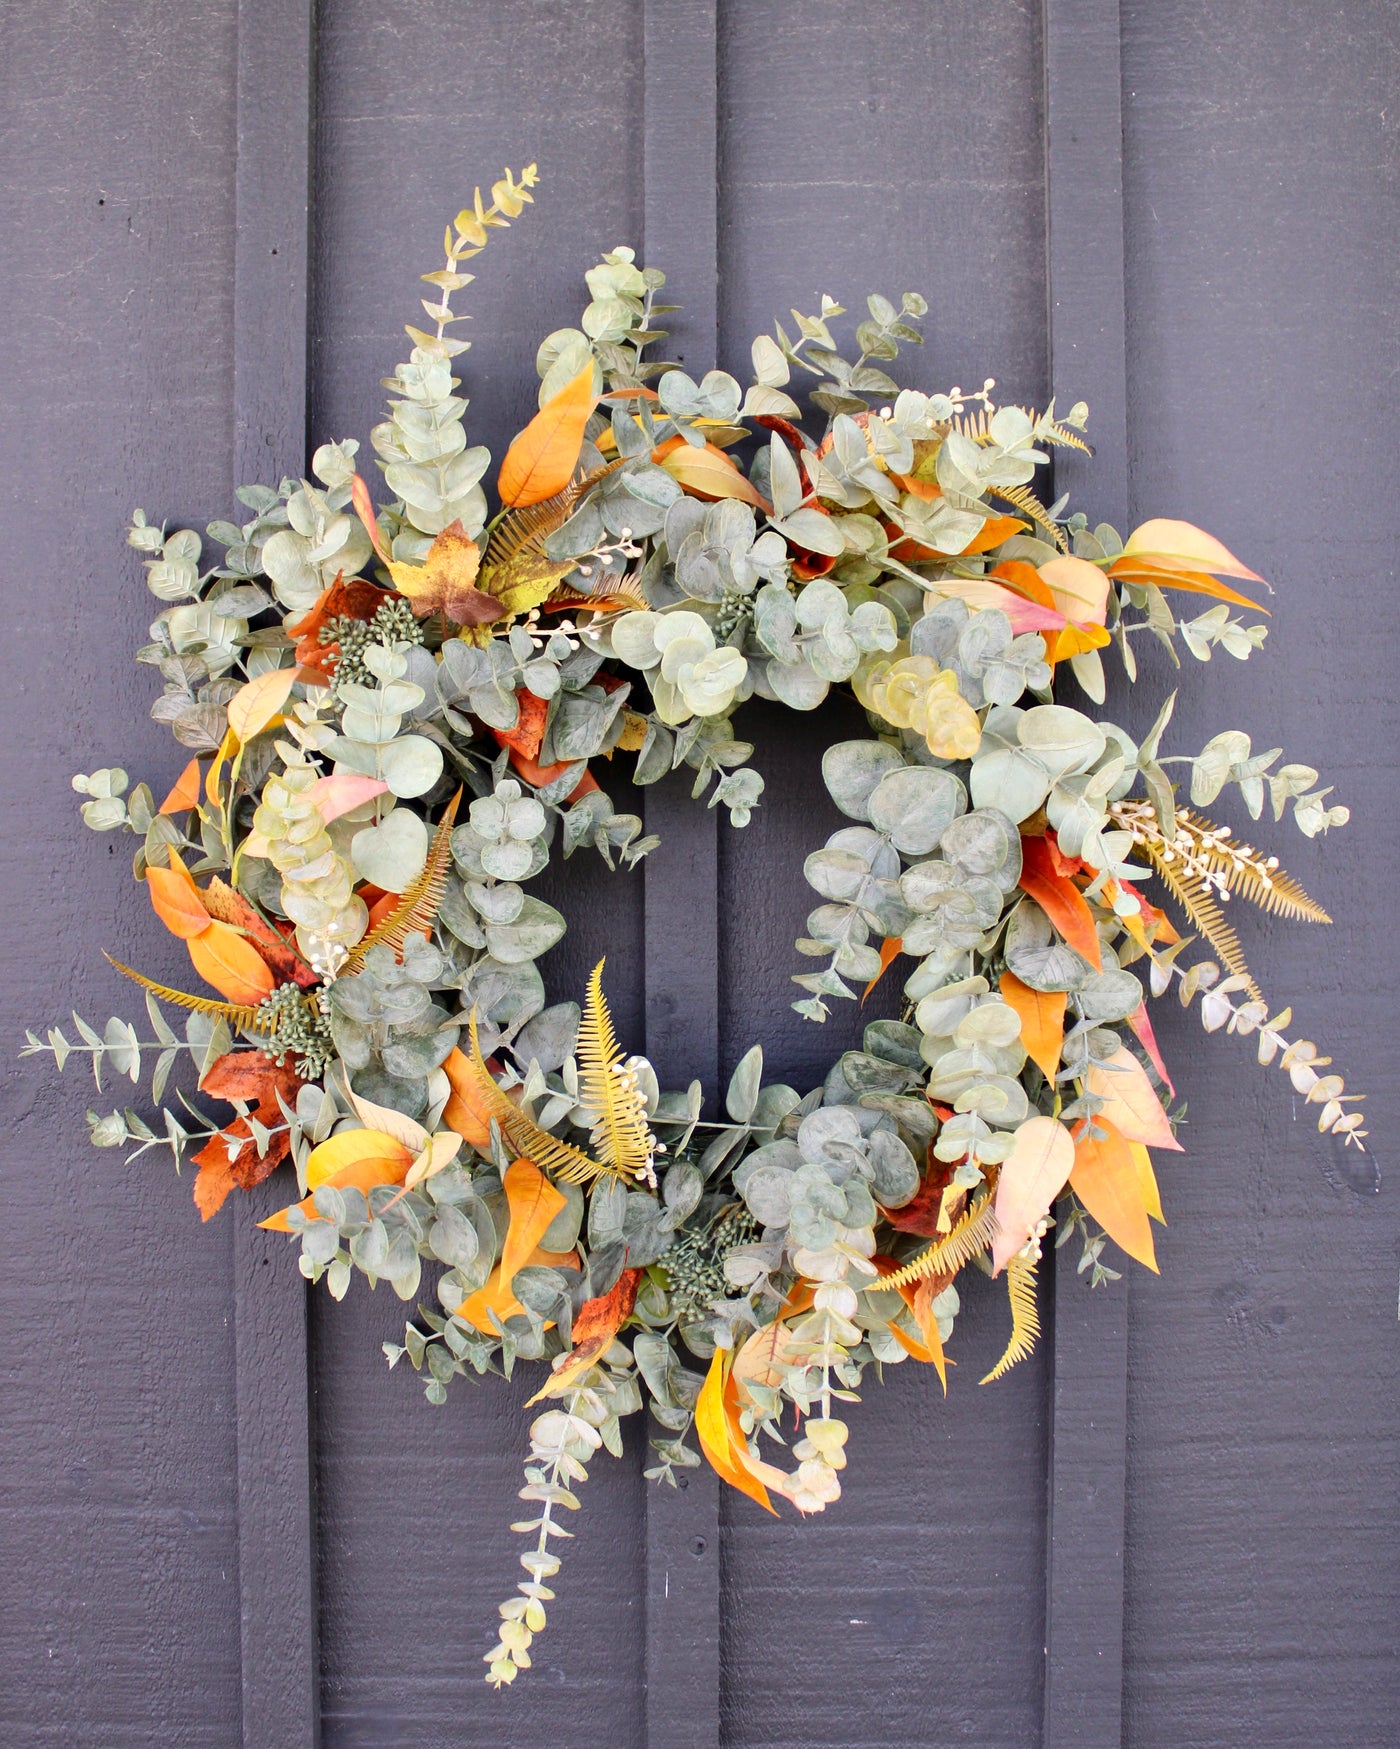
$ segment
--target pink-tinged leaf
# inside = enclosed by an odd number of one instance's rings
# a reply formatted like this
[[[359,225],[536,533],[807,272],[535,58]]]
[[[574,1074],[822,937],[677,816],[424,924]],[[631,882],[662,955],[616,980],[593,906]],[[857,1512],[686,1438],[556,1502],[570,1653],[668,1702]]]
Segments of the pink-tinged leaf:
[[[327,823],[357,808],[388,790],[388,784],[382,780],[359,774],[345,772],[322,777],[306,793],[306,798],[313,802]]]
[[[1013,590],[991,581],[975,579],[940,578],[930,586],[932,592],[944,597],[956,597],[965,601],[974,609],[994,607],[1006,612],[1015,635],[1030,631],[1059,631],[1067,624],[1064,614],[1044,605],[1028,600]]]
[[[1170,567],[1184,561],[1203,570],[1261,583],[1266,580],[1243,564],[1220,542],[1204,531],[1185,521],[1161,518],[1149,520],[1131,533],[1123,549],[1125,555],[1150,558],[1154,562]]]
[[[1109,582],[1105,572],[1087,560],[1074,555],[1062,555],[1039,566],[1039,575],[1049,588],[1056,607],[1071,621],[1079,625],[1104,625]]]
[[[1173,1133],[1165,1112],[1144,1068],[1126,1047],[1121,1047],[1109,1059],[1091,1065],[1084,1080],[1088,1092],[1105,1101],[1102,1114],[1126,1140],[1183,1152]]]
[[[1039,1114],[1018,1126],[1010,1152],[1000,1167],[994,1208],[998,1227],[992,1250],[994,1273],[999,1273],[1013,1255],[1025,1245],[1037,1223],[1046,1215],[1068,1179],[1075,1160],[1074,1142],[1068,1129],[1055,1119]]]
[[[1174,1083],[1168,1071],[1158,1045],[1148,1010],[1144,1001],[1128,1018],[1128,1023],[1142,1045],[1159,1076],[1174,1098],[1176,1093]]]

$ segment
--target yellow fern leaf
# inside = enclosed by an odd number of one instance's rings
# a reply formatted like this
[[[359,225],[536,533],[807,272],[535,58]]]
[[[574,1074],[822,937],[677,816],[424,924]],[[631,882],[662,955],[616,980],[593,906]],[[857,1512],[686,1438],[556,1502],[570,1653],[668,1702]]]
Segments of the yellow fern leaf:
[[[1012,1313],[1012,1333],[1005,1351],[995,1366],[979,1383],[994,1382],[1032,1352],[1040,1332],[1040,1326],[1036,1296],[1036,1263],[1017,1255],[1007,1265],[1008,1294]]]
[[[974,1257],[989,1248],[998,1230],[991,1199],[986,1197],[969,1207],[947,1235],[903,1268],[879,1280],[880,1289],[900,1288],[936,1274],[955,1273]]]
[[[468,1068],[480,1111],[498,1124],[502,1134],[516,1150],[542,1170],[571,1183],[580,1184],[609,1172],[608,1166],[541,1127],[509,1099],[491,1075],[480,1052],[476,1015],[473,1010],[469,1023],[471,1049]]]
[[[1068,544],[1063,532],[1050,516],[1048,510],[1028,487],[1021,485],[1009,486],[990,486],[985,489],[989,494],[1010,504],[1026,516],[1053,540],[1054,544],[1062,551],[1068,551]]]
[[[241,1029],[269,1034],[275,1030],[275,1022],[263,1015],[257,1005],[241,1005],[218,999],[189,994],[151,980],[108,954],[103,955],[114,968],[160,1000],[177,1007],[225,1020],[231,1025]]]
[[[600,981],[605,960],[600,959],[589,979],[577,1044],[580,1102],[594,1118],[591,1134],[592,1146],[614,1172],[648,1180],[652,1177],[656,1143],[648,1126],[645,1102],[635,1075],[625,1066]]]
[[[372,948],[385,943],[399,955],[411,934],[431,927],[445,891],[450,867],[450,836],[462,795],[460,787],[448,805],[435,831],[423,869],[401,896],[399,904],[352,949],[341,968],[340,975],[354,974],[362,968],[367,955]]]
[[[1225,918],[1213,892],[1200,877],[1162,856],[1160,845],[1150,840],[1142,846],[1156,873],[1198,932],[1207,942],[1230,974],[1247,978],[1249,994],[1256,1000],[1262,1000],[1262,993],[1252,977],[1235,931]]]
[[[1332,918],[1297,882],[1277,865],[1277,858],[1266,858],[1252,846],[1238,841],[1225,829],[1187,807],[1177,809],[1178,836],[1186,834],[1192,858],[1220,880],[1233,896],[1243,897],[1268,913],[1294,920],[1331,924]]]

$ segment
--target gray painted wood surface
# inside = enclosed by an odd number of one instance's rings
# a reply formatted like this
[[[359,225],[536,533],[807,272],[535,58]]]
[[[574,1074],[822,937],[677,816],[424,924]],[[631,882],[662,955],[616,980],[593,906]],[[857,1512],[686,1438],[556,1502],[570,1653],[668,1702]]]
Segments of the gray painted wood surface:
[[[1046,1630],[1055,1653],[1052,1417],[1067,1371],[1064,1344],[980,1393],[974,1383],[1004,1341],[1004,1297],[970,1284],[947,1403],[908,1366],[855,1413],[846,1498],[825,1520],[775,1524],[737,1496],[718,1502],[718,1637],[697,1634],[668,1678],[664,1618],[647,1592],[664,1525],[644,1496],[640,1432],[622,1463],[596,1466],[535,1672],[500,1698],[479,1681],[492,1603],[514,1583],[509,1515],[525,1435],[520,1390],[489,1381],[433,1412],[377,1352],[403,1315],[386,1293],[311,1303],[316,1532],[297,1556],[319,1582],[320,1722],[326,1745],[681,1744],[671,1720],[717,1701],[692,1740],[766,1749],[1041,1742]],[[1265,660],[1182,674],[1181,745],[1233,724],[1326,768],[1358,822],[1323,854],[1282,825],[1270,841],[1340,920],[1327,935],[1248,921],[1260,979],[1366,1092],[1382,1157],[1397,1126],[1382,908],[1396,816],[1393,592],[1398,486],[1388,434],[1397,327],[1394,15],[1376,0],[1329,9],[1121,0],[1130,511],[1182,513],[1216,532],[1279,586]],[[127,1005],[98,949],[173,973],[176,952],[125,875],[125,850],[76,823],[68,775],[117,759],[158,786],[183,761],[147,711],[146,677],[122,660],[150,600],[120,533],[131,504],[196,523],[227,511],[236,464],[238,289],[250,160],[238,161],[238,7],[148,0],[137,10],[11,7],[0,118],[6,602],[3,882],[6,1048],[71,999],[90,1017]],[[1121,1614],[1086,1584],[1070,1626],[1104,1625],[1123,1644],[1122,1740],[1143,1745],[1384,1745],[1400,1736],[1395,1189],[1365,1200],[1326,1182],[1308,1119],[1247,1051],[1167,1012],[1158,1023],[1189,1104],[1188,1155],[1164,1168],[1163,1277],[1135,1276],[1128,1327],[1125,1596]],[[290,1566],[240,1524],[233,1226],[243,1207],[200,1229],[184,1180],[87,1149],[81,1082],[10,1061],[3,1071],[6,1410],[0,1429],[0,1736],[8,1745],[237,1745],[278,1679],[241,1656],[240,1606]],[[915,379],[931,387],[996,374],[1008,398],[1043,399],[1076,391],[1062,339],[1092,312],[1045,313],[1113,271],[1091,229],[1081,284],[1046,235],[1046,213],[1090,212],[1117,172],[1090,151],[1067,176],[1054,98],[1076,139],[1075,5],[1014,4],[722,0],[716,9],[718,361],[742,369],[750,336],[797,302],[921,288],[934,306]],[[527,359],[542,333],[574,319],[596,249],[655,237],[659,96],[679,74],[657,1],[412,6],[405,0],[323,0],[318,10],[309,370],[311,438],[367,434],[445,215],[504,162],[541,161],[540,203],[480,260],[465,376],[476,428],[497,452],[531,409]],[[814,764],[842,724],[750,712],[770,791],[748,830],[716,834],[721,1069],[761,1036],[773,1071],[806,1086],[859,1029],[854,1016],[813,1029],[784,1008],[805,854],[830,827]],[[570,864],[570,935],[546,965],[554,990],[572,994],[604,948],[620,1025],[649,1037],[658,983],[644,949],[665,904],[661,852],[647,880]],[[1091,401],[1112,395],[1112,364],[1088,339]],[[1118,497],[1110,463],[1082,486],[1091,513]],[[1176,677],[1147,662],[1142,707]]]

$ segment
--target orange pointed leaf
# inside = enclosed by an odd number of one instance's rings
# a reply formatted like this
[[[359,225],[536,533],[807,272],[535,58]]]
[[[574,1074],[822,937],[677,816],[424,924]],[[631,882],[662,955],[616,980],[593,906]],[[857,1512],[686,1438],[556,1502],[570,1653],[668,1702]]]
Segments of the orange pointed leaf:
[[[510,1214],[510,1223],[502,1250],[500,1265],[503,1277],[508,1284],[530,1253],[537,1248],[544,1233],[557,1215],[566,1205],[566,1198],[529,1159],[519,1158],[507,1168],[503,1182]]]
[[[1087,1128],[1077,1137],[1069,1184],[1088,1212],[1123,1251],[1157,1273],[1158,1268],[1149,1220],[1138,1168],[1129,1143],[1111,1123],[1099,1115],[1093,1125],[1104,1132],[1102,1138],[1091,1136]]]
[[[513,440],[502,462],[497,484],[502,504],[517,507],[533,505],[564,490],[574,475],[582,447],[587,422],[597,400],[594,384],[595,364],[591,357],[575,377],[556,393]]]
[[[1101,947],[1092,911],[1083,895],[1070,879],[1056,870],[1052,851],[1045,837],[1026,836],[1022,838],[1023,865],[1019,885],[1042,908],[1065,941],[1097,969],[1102,968]]]
[[[187,939],[191,959],[198,974],[230,1002],[242,1005],[255,1005],[271,994],[276,982],[272,971],[251,943],[232,926],[212,919],[204,931]]]
[[[1119,581],[1202,594],[1267,615],[1270,610],[1204,572],[1193,571],[1183,566],[1174,566],[1168,561],[1158,561],[1145,557],[1119,557],[1109,566],[1109,575]]]
[[[172,854],[168,869],[149,865],[146,872],[146,885],[155,913],[171,932],[184,940],[202,935],[212,923],[194,880],[177,857]]]
[[[1095,1122],[1108,1121],[1129,1141],[1181,1151],[1161,1103],[1142,1065],[1125,1046],[1104,1061],[1092,1063],[1085,1077],[1086,1090],[1106,1102]]]
[[[455,1047],[442,1065],[452,1089],[442,1116],[442,1121],[471,1145],[484,1148],[489,1144],[490,1116],[481,1105],[470,1070],[470,1061],[461,1050]]]
[[[703,1453],[721,1478],[771,1512],[775,1512],[764,1486],[733,1452],[730,1423],[725,1404],[726,1370],[727,1352],[717,1347],[696,1404],[695,1423]]]
[[[190,810],[198,806],[199,801],[201,777],[199,761],[197,757],[190,760],[158,810],[162,816]]]
[[[1044,993],[1032,989],[1007,970],[1000,980],[1001,997],[1021,1018],[1021,1041],[1029,1055],[1052,1084],[1059,1069],[1063,1044],[1067,995],[1063,992]]]
[[[880,969],[870,980],[866,986],[862,998],[862,1003],[872,994],[892,962],[902,950],[902,937],[884,937],[880,951]]]

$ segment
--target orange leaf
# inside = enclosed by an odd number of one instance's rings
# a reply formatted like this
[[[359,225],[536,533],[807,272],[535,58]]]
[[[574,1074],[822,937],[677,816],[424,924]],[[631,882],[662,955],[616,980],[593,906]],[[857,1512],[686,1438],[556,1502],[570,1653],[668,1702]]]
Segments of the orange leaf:
[[[1086,1128],[1075,1141],[1074,1162],[1068,1182],[1088,1212],[1123,1251],[1157,1273],[1158,1269],[1142,1184],[1130,1144],[1111,1123],[1099,1115],[1093,1123],[1105,1132],[1101,1139],[1092,1137]]]
[[[1052,852],[1044,837],[1022,837],[1023,867],[1018,885],[1042,908],[1065,941],[1097,969],[1102,968],[1101,947],[1092,912],[1082,893],[1068,878],[1056,871]]]
[[[1071,621],[1080,626],[1093,625],[1102,626],[1105,620],[1109,581],[1104,571],[1080,556],[1065,554],[1045,562],[1038,567],[1039,575],[1050,590],[1055,606]]]
[[[519,507],[536,504],[562,491],[572,479],[582,447],[587,422],[597,400],[594,384],[595,364],[591,357],[575,377],[548,401],[509,446],[498,475],[498,489],[502,504]]]
[[[188,947],[196,972],[228,1001],[239,1004],[257,1004],[273,991],[276,983],[272,971],[251,943],[229,924],[211,920],[203,932],[188,938]]]
[[[506,746],[532,760],[537,758],[541,745],[549,707],[547,701],[523,688],[516,693],[518,712],[516,726],[508,730],[493,730],[494,736],[500,745]]]
[[[1095,1122],[1109,1121],[1127,1140],[1177,1151],[1182,1150],[1173,1133],[1165,1112],[1144,1068],[1125,1046],[1121,1046],[1109,1059],[1091,1064],[1085,1078],[1086,1091],[1106,1101]]]
[[[763,1483],[753,1476],[733,1450],[731,1427],[725,1401],[727,1351],[717,1347],[696,1404],[695,1425],[704,1455],[721,1478],[776,1515]]]
[[[1142,1143],[1132,1142],[1129,1145],[1138,1174],[1144,1201],[1149,1216],[1163,1225],[1165,1221],[1159,1188],[1148,1149]]]
[[[544,1233],[557,1215],[566,1205],[566,1198],[528,1158],[518,1158],[506,1169],[503,1182],[510,1214],[510,1223],[502,1250],[500,1268],[508,1284],[524,1263],[526,1256],[537,1248]]]
[[[146,872],[146,883],[155,913],[172,934],[184,939],[201,936],[210,926],[211,920],[195,882],[178,858],[172,853],[168,869],[149,865]]]
[[[355,1188],[367,1196],[371,1190],[383,1184],[401,1184],[412,1158],[400,1164],[387,1154],[353,1161],[326,1176],[322,1184],[338,1189]],[[266,1230],[293,1232],[288,1219],[291,1207],[298,1207],[308,1219],[318,1218],[313,1193],[257,1224]]]
[[[200,792],[201,774],[198,758],[193,758],[186,766],[158,810],[162,816],[190,810],[198,806]]]
[[[493,1313],[503,1324],[509,1317],[524,1315],[524,1308],[509,1286],[503,1285],[501,1268],[498,1264],[492,1271],[484,1287],[476,1291],[456,1309],[456,1315],[472,1323],[485,1334],[494,1336],[497,1332],[489,1314]],[[578,1252],[554,1253],[537,1248],[522,1260],[520,1267],[533,1266],[573,1269],[581,1268]],[[542,1326],[547,1329],[554,1327],[551,1320]]]
[[[1074,1161],[1074,1141],[1065,1126],[1051,1117],[1036,1114],[1016,1129],[1010,1151],[1001,1165],[996,1188],[995,1212],[998,1228],[992,1248],[994,1274],[999,1273],[1010,1258],[1025,1245],[1037,1223],[1045,1216],[1067,1180]]]
[[[662,467],[690,494],[707,500],[738,499],[765,511],[770,508],[767,502],[731,459],[721,450],[709,444],[701,448],[692,447],[681,439],[674,439],[654,452]]]
[[[1175,566],[1184,561],[1207,572],[1215,572],[1261,583],[1265,580],[1246,567],[1213,536],[1187,522],[1169,519],[1151,519],[1132,532],[1125,543],[1123,555],[1131,557],[1148,557],[1152,563]]]
[[[557,1396],[604,1354],[635,1306],[642,1270],[625,1268],[609,1293],[586,1301],[573,1321],[571,1352],[557,1361],[546,1385],[526,1402],[526,1408],[545,1398]]]
[[[1000,979],[1000,992],[1003,999],[1021,1019],[1021,1043],[1049,1082],[1053,1083],[1061,1060],[1067,995],[1063,992],[1044,993],[1032,989],[1007,970]]]
[[[532,758],[512,748],[510,760],[513,769],[530,785],[535,788],[543,787],[561,774],[570,762],[564,761],[542,766]],[[579,783],[566,799],[571,804],[583,795],[599,788],[598,783],[586,767]],[[495,732],[499,741],[501,732]]]
[[[301,1081],[290,1064],[278,1066],[272,1056],[261,1050],[228,1052],[207,1070],[200,1084],[202,1091],[225,1101],[241,1100],[252,1104],[255,1121],[273,1131],[264,1154],[259,1156],[251,1127],[244,1117],[236,1116],[192,1157],[200,1167],[192,1190],[203,1220],[213,1217],[234,1187],[249,1190],[268,1177],[287,1156],[291,1148],[277,1095],[294,1102]]]
[[[1133,557],[1118,557],[1109,567],[1109,575],[1117,581],[1141,584],[1153,584],[1161,589],[1173,589],[1202,594],[1268,615],[1269,611],[1260,604],[1207,574],[1172,565],[1170,561]]]
[[[489,1143],[490,1117],[480,1106],[468,1058],[455,1046],[442,1066],[448,1078],[452,1091],[443,1112],[443,1122],[471,1145],[485,1148]]]
[[[993,516],[985,522],[982,529],[962,551],[962,556],[970,556],[988,552],[1022,531],[1025,525],[1021,519],[1007,516]]]
[[[880,969],[868,983],[863,993],[862,1003],[870,996],[893,961],[902,950],[902,937],[885,937],[880,950]]]
[[[364,480],[356,473],[351,478],[351,500],[356,513],[370,538],[373,549],[382,562],[388,563],[389,555],[381,534],[368,488]]]

